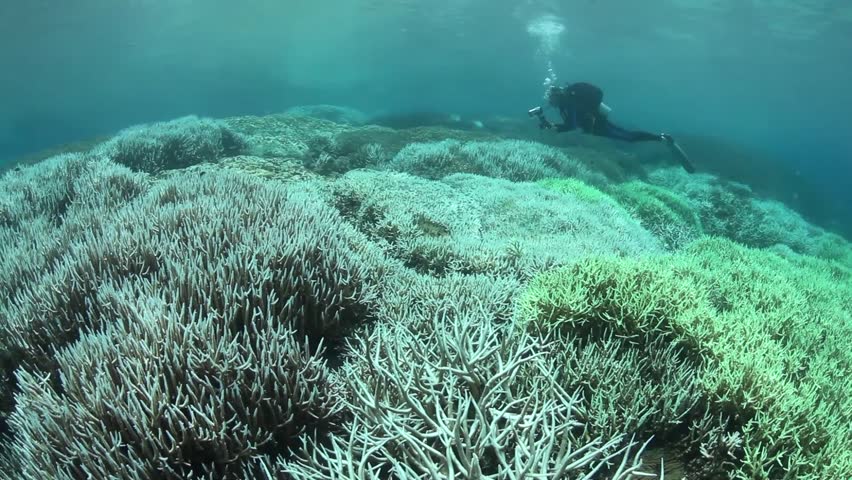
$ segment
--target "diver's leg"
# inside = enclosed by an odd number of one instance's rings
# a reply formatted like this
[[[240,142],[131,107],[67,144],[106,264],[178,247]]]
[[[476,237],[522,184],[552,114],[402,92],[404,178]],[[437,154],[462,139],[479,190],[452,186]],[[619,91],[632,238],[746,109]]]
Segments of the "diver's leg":
[[[625,129],[618,126],[606,119],[602,119],[598,121],[594,134],[623,141],[632,142],[655,141],[663,141],[662,135],[643,131]]]
[[[695,168],[684,151],[674,140],[669,134],[657,134],[641,131],[635,131],[627,130],[617,126],[606,120],[606,121],[597,123],[596,127],[593,132],[596,135],[604,136],[610,138],[631,142],[656,141],[662,142],[668,145],[674,155],[685,170],[689,173],[695,173]]]

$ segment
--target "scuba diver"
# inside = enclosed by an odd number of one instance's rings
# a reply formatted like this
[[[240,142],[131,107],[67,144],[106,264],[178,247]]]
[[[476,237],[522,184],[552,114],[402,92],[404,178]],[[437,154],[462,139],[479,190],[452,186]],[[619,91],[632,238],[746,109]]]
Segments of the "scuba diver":
[[[547,90],[546,98],[551,106],[558,108],[563,123],[555,125],[546,119],[541,106],[533,108],[528,111],[530,116],[536,116],[539,121],[539,127],[543,129],[554,129],[558,132],[570,131],[578,128],[589,134],[630,142],[659,141],[668,145],[683,167],[689,173],[696,171],[685,153],[669,134],[662,133],[658,134],[637,130],[627,130],[612,123],[607,116],[611,110],[607,105],[602,102],[604,92],[596,86],[588,83],[580,82],[561,87],[552,86]]]

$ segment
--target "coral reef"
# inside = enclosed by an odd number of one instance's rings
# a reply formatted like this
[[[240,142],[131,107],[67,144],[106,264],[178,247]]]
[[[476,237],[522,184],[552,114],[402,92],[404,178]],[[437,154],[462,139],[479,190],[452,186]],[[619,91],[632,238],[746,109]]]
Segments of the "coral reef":
[[[519,183],[467,174],[454,174],[435,182],[402,173],[354,170],[335,180],[329,187],[332,202],[342,214],[393,257],[413,269],[438,275],[450,272],[502,274],[522,277],[543,267],[572,262],[593,252],[632,255],[659,251],[661,247],[658,241],[614,202],[600,202],[570,193],[556,194],[533,183]]]
[[[852,332],[852,247],[845,239],[809,224],[789,207],[756,195],[748,186],[668,168],[645,171],[622,154],[589,141],[571,148],[496,132],[509,126],[455,131],[442,124],[398,129],[362,124],[363,115],[342,107],[311,106],[276,115],[215,120],[190,117],[128,129],[102,143],[5,172],[0,188],[0,479],[394,479],[541,478],[588,479],[849,478],[852,474],[852,358],[847,348]]]
[[[723,180],[707,174],[689,175],[678,169],[665,168],[652,172],[648,178],[651,183],[665,188],[687,203],[689,210],[698,215],[705,234],[729,238],[745,245],[763,248],[784,245],[797,252],[842,261],[849,267],[848,242],[836,235],[809,223],[798,213],[780,202],[755,195],[747,185]]]
[[[706,405],[729,421],[728,433],[740,438],[734,457],[743,478],[780,478],[786,474],[799,478],[840,478],[851,470],[848,445],[852,444],[852,383],[848,374],[852,356],[844,346],[852,334],[852,271],[836,263],[791,253],[784,258],[772,252],[750,249],[722,239],[702,239],[677,254],[638,259],[593,258],[563,269],[551,270],[535,278],[519,302],[519,323],[537,332],[556,329],[569,338],[580,335],[599,342],[613,334],[637,348],[662,352],[671,347],[695,364],[693,375],[675,374],[685,363],[672,361],[664,371],[682,383],[667,388],[666,375],[659,376],[662,391],[655,399],[681,406],[691,390],[700,394],[688,404]],[[707,457],[705,444],[683,444],[686,456]],[[679,418],[687,412],[674,409],[661,418]],[[648,345],[663,338],[670,347]],[[653,414],[636,415],[645,421],[654,421]],[[605,349],[612,355],[620,349],[610,346]],[[629,404],[639,408],[643,402],[634,400]],[[606,374],[589,383],[596,386]],[[604,388],[597,388],[592,395],[608,391]],[[696,440],[704,436],[688,432]],[[620,386],[617,392],[632,392]]]
[[[515,181],[535,181],[550,177],[575,177],[592,184],[605,184],[605,177],[590,171],[579,162],[569,157],[557,149],[536,143],[513,140],[503,140],[495,142],[485,142],[477,141],[464,143],[453,140],[445,140],[440,142],[426,143],[412,143],[398,152],[387,166],[394,170],[403,171],[431,179],[438,179],[453,173],[468,173]]]
[[[338,124],[361,125],[367,122],[369,117],[366,113],[350,107],[326,104],[318,104],[316,105],[303,105],[294,107],[287,109],[284,113],[288,115],[322,119],[330,121]]]
[[[22,466],[19,478],[39,478],[46,471],[56,478],[109,477],[123,466],[146,478],[159,472],[181,478],[192,472],[232,472],[263,449],[283,448],[294,434],[333,413],[329,388],[318,388],[327,372],[319,352],[365,315],[374,295],[371,278],[381,278],[381,264],[373,274],[365,274],[378,254],[309,190],[292,190],[248,176],[214,172],[204,176],[184,175],[163,180],[135,197],[127,196],[120,207],[71,201],[63,226],[80,217],[89,219],[88,229],[62,230],[64,243],[38,264],[23,256],[29,247],[24,241],[9,247],[12,264],[3,266],[5,273],[27,272],[15,290],[6,292],[0,310],[0,344],[4,353],[5,393],[16,391],[16,411],[8,419],[15,436],[15,456]],[[94,422],[83,432],[74,433],[80,417]],[[116,165],[114,176],[133,175]],[[81,452],[78,443],[90,444],[93,450]]]
[[[170,121],[132,127],[119,132],[115,137],[93,149],[96,153],[133,169],[153,173],[157,173],[163,170],[188,167],[202,162],[209,162],[241,153],[246,147],[245,139],[222,122],[210,119],[189,116]]]
[[[703,228],[699,217],[690,207],[686,200],[666,189],[655,185],[637,181],[631,181],[611,188],[612,195],[638,218],[645,227],[659,237],[669,250],[676,250],[689,243],[703,234]]]

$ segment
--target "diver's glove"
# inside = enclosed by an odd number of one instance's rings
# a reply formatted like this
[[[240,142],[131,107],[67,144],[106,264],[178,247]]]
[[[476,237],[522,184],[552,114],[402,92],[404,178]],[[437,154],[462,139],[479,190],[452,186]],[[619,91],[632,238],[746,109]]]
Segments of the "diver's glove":
[[[666,144],[670,146],[674,145],[674,140],[672,136],[668,134],[664,133],[661,133],[660,136],[661,141]]]

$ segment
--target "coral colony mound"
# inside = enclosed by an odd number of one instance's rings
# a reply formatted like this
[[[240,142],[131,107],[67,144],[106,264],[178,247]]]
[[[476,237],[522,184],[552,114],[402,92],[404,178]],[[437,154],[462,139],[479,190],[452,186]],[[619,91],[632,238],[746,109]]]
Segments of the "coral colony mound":
[[[279,115],[217,119],[190,117],[129,128],[101,142],[11,169],[0,179],[0,431],[0,477],[11,479],[509,479],[513,478],[614,479],[651,478],[852,479],[852,248],[846,240],[809,223],[782,203],[759,196],[748,186],[703,173],[689,174],[672,162],[644,166],[605,143],[564,146],[538,144],[524,129],[453,128],[452,124],[395,128],[391,120],[375,126],[360,112],[328,105],[301,108]]]

